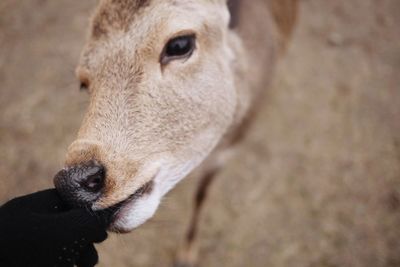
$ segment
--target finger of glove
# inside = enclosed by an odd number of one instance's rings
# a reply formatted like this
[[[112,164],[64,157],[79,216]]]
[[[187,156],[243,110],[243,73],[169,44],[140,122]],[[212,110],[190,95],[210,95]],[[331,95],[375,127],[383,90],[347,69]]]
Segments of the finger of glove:
[[[106,227],[110,226],[114,218],[117,209],[116,209],[112,207],[111,208],[107,208],[102,210],[97,210],[93,211],[94,213],[101,221]]]
[[[94,246],[95,245],[89,245],[82,253],[80,257],[76,262],[77,267],[91,267],[95,266],[98,262],[98,254]]]
[[[42,214],[43,221],[51,225],[56,234],[60,231],[67,233],[71,233],[65,237],[71,239],[80,239],[84,238],[87,242],[91,243],[96,242],[96,243],[104,241],[107,237],[106,226],[97,215],[92,212],[88,211],[84,209],[76,209],[61,213],[44,216]]]
[[[27,210],[37,212],[57,212],[64,209],[64,205],[56,190],[54,188],[45,190],[23,196],[15,198],[11,200],[4,205],[17,211],[22,210]]]

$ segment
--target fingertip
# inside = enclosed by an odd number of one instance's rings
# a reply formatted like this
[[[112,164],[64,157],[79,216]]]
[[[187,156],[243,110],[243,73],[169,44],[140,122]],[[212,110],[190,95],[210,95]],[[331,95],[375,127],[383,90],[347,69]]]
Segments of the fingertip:
[[[99,259],[98,254],[94,246],[95,245],[89,245],[82,253],[81,257],[78,259],[76,263],[77,267],[92,267],[96,265],[98,263]]]
[[[93,239],[93,242],[96,243],[100,243],[104,241],[108,238],[108,234],[104,229],[103,231],[99,231]]]
[[[64,222],[68,221],[71,226],[75,229],[76,233],[79,233],[79,235],[83,236],[90,242],[100,243],[107,239],[108,235],[106,231],[107,227],[101,220],[97,215],[90,211],[83,209],[75,209],[63,214]]]

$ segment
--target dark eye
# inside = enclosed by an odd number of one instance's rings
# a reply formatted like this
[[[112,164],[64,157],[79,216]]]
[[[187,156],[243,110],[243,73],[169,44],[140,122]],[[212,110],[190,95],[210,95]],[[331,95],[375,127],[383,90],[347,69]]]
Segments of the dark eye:
[[[172,60],[177,59],[185,58],[190,56],[194,50],[195,46],[195,36],[193,35],[187,35],[185,36],[180,36],[169,40],[164,49],[161,58],[161,64],[165,64]]]

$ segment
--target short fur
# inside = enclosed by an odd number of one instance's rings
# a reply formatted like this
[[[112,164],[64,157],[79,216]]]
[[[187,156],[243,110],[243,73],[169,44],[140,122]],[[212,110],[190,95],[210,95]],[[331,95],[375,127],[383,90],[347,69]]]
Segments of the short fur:
[[[66,165],[70,166],[93,160],[100,162],[106,167],[106,188],[102,197],[93,205],[93,209],[108,207],[122,201],[144,185],[151,182],[151,190],[124,208],[112,228],[117,231],[128,231],[141,224],[153,215],[162,197],[178,182],[197,168],[207,174],[216,173],[225,163],[235,144],[240,141],[260,103],[261,96],[269,84],[278,55],[287,42],[296,20],[296,0],[268,0],[236,1],[234,22],[230,18],[226,0],[102,0],[93,16],[91,31],[77,70],[79,79],[89,86],[90,104],[77,138],[71,145],[67,154]],[[177,60],[164,65],[160,63],[160,54],[168,39],[183,34],[196,34],[197,47],[192,56],[185,60]],[[206,195],[201,189],[200,196]]]

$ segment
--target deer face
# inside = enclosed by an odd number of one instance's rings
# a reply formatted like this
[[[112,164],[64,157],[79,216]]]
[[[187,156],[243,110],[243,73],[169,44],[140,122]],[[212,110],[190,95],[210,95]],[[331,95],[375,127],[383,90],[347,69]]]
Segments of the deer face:
[[[228,30],[229,14],[224,0],[165,1],[105,0],[99,6],[92,22],[92,31],[81,58],[77,73],[83,87],[90,95],[90,103],[77,138],[69,147],[66,159],[66,166],[55,178],[56,186],[64,197],[74,205],[85,205],[97,210],[119,204],[120,206],[111,229],[118,231],[129,231],[141,224],[153,215],[163,195],[204,160],[217,144],[232,123],[236,104],[236,94],[233,82],[232,62],[233,54],[228,43]]]

